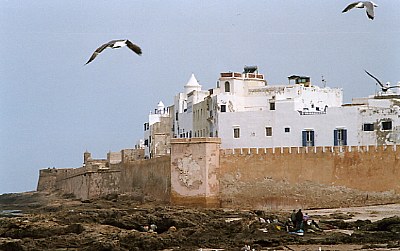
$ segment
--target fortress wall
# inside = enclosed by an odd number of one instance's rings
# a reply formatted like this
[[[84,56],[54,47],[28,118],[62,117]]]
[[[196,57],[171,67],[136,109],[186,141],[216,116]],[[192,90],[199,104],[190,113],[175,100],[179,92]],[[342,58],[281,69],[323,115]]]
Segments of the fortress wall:
[[[171,176],[170,157],[169,155],[146,160],[129,161],[121,164],[120,193],[129,193],[138,194],[141,196],[149,196],[157,200],[166,201],[170,201],[171,183]]]
[[[171,139],[171,155],[159,157],[148,160],[134,160],[123,155],[142,154],[134,151],[122,155],[122,163],[108,164],[102,160],[89,160],[84,167],[59,169],[41,169],[37,191],[57,191],[67,194],[72,194],[81,199],[89,199],[113,193],[130,193],[163,201],[186,205],[191,204],[207,206],[267,208],[285,208],[336,207],[395,202],[400,202],[400,145],[395,146],[297,147],[220,149],[220,139],[216,138]]]
[[[145,154],[145,153],[144,149],[124,149],[122,150],[121,151],[121,156],[122,160],[121,160],[123,163],[128,162],[134,161],[136,160],[143,159]]]
[[[322,147],[254,149],[220,149],[220,176],[221,202],[222,206],[232,206],[243,205],[278,208],[289,207],[304,207],[341,206],[348,204],[361,204],[369,202],[365,200],[384,200],[388,202],[399,198],[400,190],[400,146],[381,146],[347,147]]]
[[[84,200],[102,196],[109,194],[115,193],[119,193],[120,170],[116,168],[110,169],[99,169],[99,168],[92,170],[92,168],[80,167],[82,168],[68,169],[63,169],[59,170],[56,178],[55,185],[55,190],[60,192],[64,194],[74,194],[76,198]]]
[[[89,188],[90,190],[89,181],[89,176],[85,175],[84,171],[80,173],[76,172],[72,172],[74,173],[68,176],[66,173],[60,173],[57,177],[55,187],[56,191],[60,192],[63,194],[74,194],[76,198],[83,199],[89,199]]]
[[[66,169],[46,168],[48,169],[41,169],[39,172],[39,176],[37,188],[37,191],[44,191],[51,192],[55,190],[55,186],[57,177],[59,173],[60,172],[61,172]]]

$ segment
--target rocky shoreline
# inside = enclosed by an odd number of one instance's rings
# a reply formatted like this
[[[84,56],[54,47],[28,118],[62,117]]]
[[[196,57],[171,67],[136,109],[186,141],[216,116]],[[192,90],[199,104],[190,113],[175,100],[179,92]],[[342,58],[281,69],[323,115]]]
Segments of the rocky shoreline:
[[[287,233],[284,224],[290,212],[284,211],[244,210],[213,208],[194,208],[173,206],[151,202],[136,201],[134,196],[122,195],[114,195],[95,200],[85,201],[76,200],[71,196],[32,192],[0,195],[0,250],[122,250],[244,250],[245,246],[257,250],[400,250],[400,217],[394,214],[378,218],[373,217],[361,219],[356,207],[351,211],[332,211],[328,213],[316,210],[309,210],[310,216],[317,221],[322,231],[310,231],[301,236]],[[400,204],[393,207],[400,209]]]

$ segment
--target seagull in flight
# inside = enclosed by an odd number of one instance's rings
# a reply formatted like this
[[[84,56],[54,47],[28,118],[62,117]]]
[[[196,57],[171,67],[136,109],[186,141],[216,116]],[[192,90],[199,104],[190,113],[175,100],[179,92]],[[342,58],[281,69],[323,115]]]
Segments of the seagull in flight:
[[[383,92],[385,92],[392,88],[400,88],[400,85],[392,86],[391,87],[389,82],[386,83],[386,85],[383,85],[380,80],[367,71],[365,69],[364,71],[371,77],[380,85]]]
[[[98,48],[95,51],[91,56],[89,60],[87,61],[85,65],[86,65],[95,59],[97,56],[99,54],[108,47],[113,49],[118,48],[120,48],[126,46],[134,52],[139,55],[143,54],[142,53],[141,49],[138,45],[134,44],[130,41],[127,39],[121,39],[117,40],[113,40],[106,43],[102,45]]]
[[[379,7],[374,2],[370,1],[358,1],[348,5],[342,12],[343,13],[344,13],[354,8],[366,8],[366,13],[369,19],[370,18],[372,21],[374,18],[374,7]]]

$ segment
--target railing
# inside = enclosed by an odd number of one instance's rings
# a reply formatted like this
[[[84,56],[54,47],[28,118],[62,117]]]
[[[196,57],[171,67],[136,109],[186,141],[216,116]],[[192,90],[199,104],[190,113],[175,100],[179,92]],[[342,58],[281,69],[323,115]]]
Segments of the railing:
[[[230,78],[234,77],[237,78],[241,78],[244,76],[240,73],[234,72],[228,72],[226,73],[220,73],[220,76],[226,78]],[[250,79],[264,79],[264,75],[263,74],[247,73],[243,75],[245,76],[243,77]]]
[[[298,111],[300,115],[317,115],[326,114],[326,111]]]

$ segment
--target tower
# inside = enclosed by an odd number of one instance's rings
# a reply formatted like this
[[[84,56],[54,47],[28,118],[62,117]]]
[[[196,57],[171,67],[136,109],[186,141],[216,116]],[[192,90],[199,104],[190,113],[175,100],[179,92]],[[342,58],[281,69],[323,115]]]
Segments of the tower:
[[[87,164],[88,160],[89,160],[93,159],[91,157],[91,153],[86,150],[84,153],[84,160],[83,164]]]

